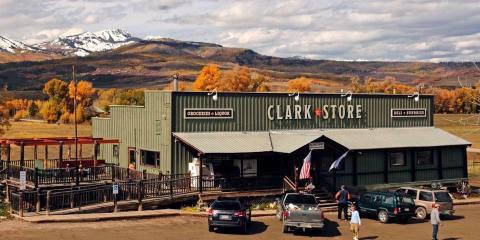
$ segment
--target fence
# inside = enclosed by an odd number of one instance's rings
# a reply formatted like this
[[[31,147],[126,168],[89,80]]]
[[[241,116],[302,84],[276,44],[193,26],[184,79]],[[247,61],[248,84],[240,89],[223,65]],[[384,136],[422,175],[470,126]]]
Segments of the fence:
[[[200,177],[195,177],[173,178],[165,180],[155,179],[148,179],[115,183],[111,183],[89,187],[75,187],[70,189],[42,191],[14,191],[9,194],[12,205],[12,211],[21,215],[25,212],[39,212],[44,211],[48,215],[52,211],[76,208],[97,204],[115,201],[120,201],[137,200],[141,209],[143,200],[152,199],[172,199],[178,196],[186,195],[190,194],[195,195],[205,190],[227,191],[240,190],[263,189],[281,189],[283,186],[283,178],[279,176],[253,177],[245,178],[220,178],[216,179],[204,177],[200,183]],[[113,195],[112,184],[118,184],[118,194]]]

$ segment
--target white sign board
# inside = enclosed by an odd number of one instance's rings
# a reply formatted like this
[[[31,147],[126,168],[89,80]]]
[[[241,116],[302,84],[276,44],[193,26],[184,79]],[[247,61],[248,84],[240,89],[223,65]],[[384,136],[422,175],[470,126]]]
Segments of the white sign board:
[[[119,185],[117,184],[113,184],[112,187],[112,193],[116,195],[117,193],[118,195],[119,189]]]
[[[26,171],[20,171],[20,178],[19,176],[20,184],[20,190],[25,190],[26,188]]]
[[[309,144],[309,149],[312,150],[321,150],[325,149],[325,147],[324,142],[313,142]]]

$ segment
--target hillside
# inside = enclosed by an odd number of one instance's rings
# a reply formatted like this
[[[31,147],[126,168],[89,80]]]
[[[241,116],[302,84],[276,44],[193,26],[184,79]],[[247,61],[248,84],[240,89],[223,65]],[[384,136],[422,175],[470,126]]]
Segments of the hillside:
[[[85,57],[66,57],[58,59],[50,59],[57,57],[48,56],[47,60],[31,57],[19,62],[11,62],[0,64],[0,85],[7,83],[10,89],[19,91],[32,90],[39,90],[46,81],[54,77],[65,79],[71,79],[71,65],[76,65],[77,75],[83,79],[92,81],[95,87],[101,88],[114,87],[136,87],[159,88],[168,83],[172,74],[178,72],[182,81],[193,81],[201,67],[209,63],[215,63],[220,65],[223,70],[230,69],[237,65],[247,66],[271,77],[274,88],[282,86],[289,79],[301,76],[322,79],[326,86],[334,86],[338,88],[349,83],[351,76],[383,78],[387,76],[393,76],[400,82],[410,84],[422,82],[437,86],[458,86],[457,77],[460,76],[464,84],[469,83],[475,84],[480,78],[480,71],[476,70],[472,63],[438,63],[416,62],[357,62],[301,59],[295,58],[281,58],[262,55],[248,49],[224,47],[216,44],[179,41],[171,39],[159,39],[155,40],[143,40],[125,45],[109,51],[99,52],[94,52]]]

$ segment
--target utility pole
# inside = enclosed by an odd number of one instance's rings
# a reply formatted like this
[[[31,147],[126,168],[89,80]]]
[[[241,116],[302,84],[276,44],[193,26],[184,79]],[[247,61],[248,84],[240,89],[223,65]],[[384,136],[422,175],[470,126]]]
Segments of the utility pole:
[[[80,182],[79,181],[79,171],[78,152],[78,138],[77,119],[77,81],[75,75],[75,67],[76,66],[72,65],[72,76],[74,84],[74,121],[75,141],[75,153],[76,173],[76,186],[78,187]]]

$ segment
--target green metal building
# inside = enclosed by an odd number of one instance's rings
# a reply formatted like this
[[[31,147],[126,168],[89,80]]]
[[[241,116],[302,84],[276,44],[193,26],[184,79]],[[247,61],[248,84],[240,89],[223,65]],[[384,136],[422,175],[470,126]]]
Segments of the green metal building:
[[[439,180],[453,180],[467,177],[466,149],[470,143],[433,126],[433,95],[422,95],[417,98],[405,95],[363,94],[298,94],[291,96],[286,93],[224,93],[145,91],[145,106],[111,106],[109,118],[93,118],[93,136],[120,140],[119,144],[101,146],[100,157],[111,163],[126,167],[131,163],[139,170],[154,172],[184,173],[189,171],[189,163],[200,161],[213,175],[222,177],[285,176],[294,177],[302,166],[303,159],[311,152],[311,174],[314,180],[333,187],[343,184],[351,186],[358,186]],[[330,165],[343,154],[347,154],[337,169],[329,172]]]

